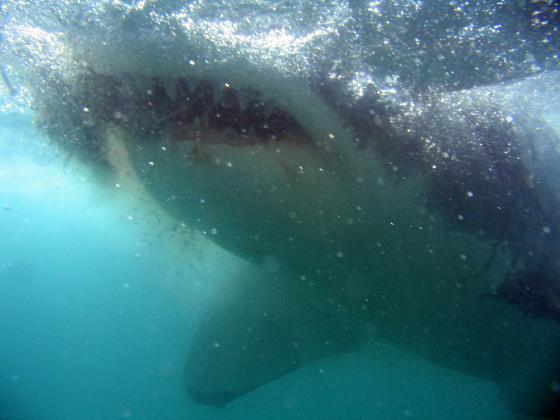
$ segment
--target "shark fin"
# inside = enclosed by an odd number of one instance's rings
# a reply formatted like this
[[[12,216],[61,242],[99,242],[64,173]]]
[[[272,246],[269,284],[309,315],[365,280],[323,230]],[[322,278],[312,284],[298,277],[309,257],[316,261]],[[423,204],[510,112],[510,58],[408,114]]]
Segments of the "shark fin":
[[[287,274],[271,273],[264,270],[256,272],[251,268],[240,276],[218,297],[209,305],[192,340],[188,353],[185,368],[186,386],[191,397],[199,403],[217,406],[222,406],[255,388],[317,359],[354,350],[362,341],[361,328],[355,324],[356,318],[337,313],[332,307],[334,301],[323,296],[317,296],[317,288]]]

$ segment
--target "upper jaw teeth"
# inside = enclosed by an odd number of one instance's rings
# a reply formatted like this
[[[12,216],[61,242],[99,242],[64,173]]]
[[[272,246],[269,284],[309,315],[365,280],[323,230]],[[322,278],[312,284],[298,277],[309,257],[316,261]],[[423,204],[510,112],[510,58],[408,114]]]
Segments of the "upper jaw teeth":
[[[302,127],[290,114],[271,103],[264,102],[260,93],[252,89],[236,89],[226,83],[219,87],[208,80],[190,81],[183,77],[165,80],[153,77],[131,77],[101,76],[90,71],[84,79],[84,93],[92,104],[87,108],[91,110],[91,115],[123,125],[140,132],[151,133],[189,126],[201,129],[226,130],[229,136],[221,136],[229,142],[242,144],[246,141],[254,141],[271,142],[287,136],[293,139],[306,140],[307,136]],[[79,92],[80,88],[73,91]]]

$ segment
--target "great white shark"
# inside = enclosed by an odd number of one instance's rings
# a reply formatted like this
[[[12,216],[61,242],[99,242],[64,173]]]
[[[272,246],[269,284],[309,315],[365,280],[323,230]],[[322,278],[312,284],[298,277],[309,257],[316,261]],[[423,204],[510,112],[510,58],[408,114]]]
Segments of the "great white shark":
[[[21,79],[31,90],[37,123],[57,145],[95,168],[103,176],[143,188],[174,218],[204,233],[222,247],[252,263],[208,305],[187,352],[184,378],[189,395],[199,403],[222,406],[266,383],[321,358],[355,350],[368,341],[383,339],[436,363],[497,383],[513,410],[534,415],[557,415],[560,374],[560,238],[558,231],[560,196],[560,145],[558,136],[524,94],[532,85],[554,86],[560,77],[552,72],[526,80],[451,92],[404,93],[368,80],[356,94],[351,77],[326,72],[306,78],[273,66],[260,66],[240,53],[230,60],[203,60],[173,56],[168,46],[148,41],[114,46],[72,31],[63,36],[22,28],[23,38],[6,38]],[[214,39],[203,39],[202,45],[220,51]]]

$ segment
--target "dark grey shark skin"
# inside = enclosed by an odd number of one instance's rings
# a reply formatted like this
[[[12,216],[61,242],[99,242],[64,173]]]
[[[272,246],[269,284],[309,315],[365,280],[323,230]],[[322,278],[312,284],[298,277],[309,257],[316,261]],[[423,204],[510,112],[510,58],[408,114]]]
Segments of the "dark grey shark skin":
[[[524,103],[525,85],[510,84],[446,93],[389,95],[375,82],[359,96],[350,94],[352,78],[331,78],[327,72],[301,76],[274,66],[267,67],[240,54],[226,60],[197,60],[194,67],[187,66],[179,48],[144,39],[125,45],[110,45],[71,30],[71,36],[54,41],[31,34],[32,43],[10,41],[31,87],[38,123],[58,145],[112,176],[132,174],[168,213],[196,229],[207,232],[217,244],[249,261],[253,266],[231,281],[230,287],[210,303],[186,354],[185,380],[188,393],[199,403],[221,406],[262,385],[318,359],[350,351],[371,340],[386,340],[423,357],[458,371],[497,382],[514,411],[537,415],[556,415],[560,349],[558,253],[559,159],[557,136],[529,105]],[[201,54],[205,47],[221,52],[209,38],[192,53]],[[37,43],[49,53],[38,63],[35,57]],[[559,76],[552,74],[542,81],[550,87]]]
[[[387,161],[404,169],[408,176],[430,173],[426,195],[427,206],[440,214],[452,225],[459,229],[480,235],[508,249],[512,259],[512,268],[505,281],[496,292],[495,296],[518,305],[526,313],[560,321],[559,290],[557,281],[560,265],[552,255],[558,248],[558,225],[560,218],[556,206],[560,198],[558,136],[536,112],[511,103],[514,89],[519,96],[523,90],[520,84],[511,83],[442,95],[428,99],[419,112],[411,106],[412,100],[398,106],[385,102],[372,90],[357,101],[344,101],[344,91],[323,87],[323,95],[346,119],[366,145],[382,154]]]

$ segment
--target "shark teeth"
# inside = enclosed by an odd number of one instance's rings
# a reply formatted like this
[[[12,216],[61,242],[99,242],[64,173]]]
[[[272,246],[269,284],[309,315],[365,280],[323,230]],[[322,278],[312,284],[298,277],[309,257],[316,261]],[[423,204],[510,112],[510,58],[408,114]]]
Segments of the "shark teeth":
[[[227,83],[219,84],[204,79],[196,81],[188,80],[185,76],[174,79],[165,79],[127,75],[119,76],[110,76],[87,71],[69,92],[74,97],[65,104],[81,104],[72,112],[81,113],[80,105],[85,103],[91,117],[112,122],[133,130],[138,134],[171,133],[176,140],[188,140],[193,138],[182,134],[196,130],[211,129],[213,133],[220,131],[227,134],[213,137],[220,138],[220,142],[237,145],[272,142],[287,138],[298,141],[306,141],[309,137],[293,116],[270,101],[263,100],[261,93],[253,89],[235,89]],[[203,135],[196,138],[203,139],[209,137]]]

